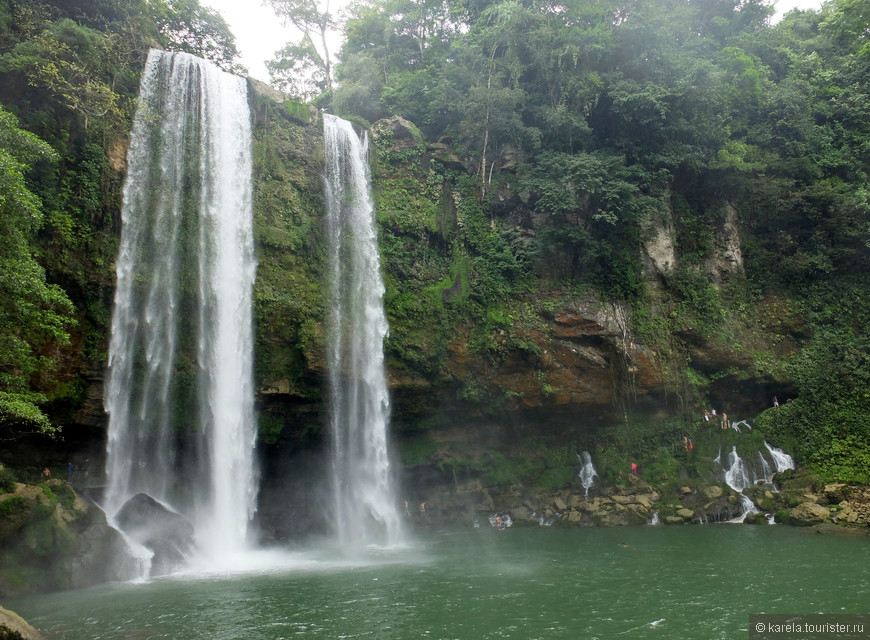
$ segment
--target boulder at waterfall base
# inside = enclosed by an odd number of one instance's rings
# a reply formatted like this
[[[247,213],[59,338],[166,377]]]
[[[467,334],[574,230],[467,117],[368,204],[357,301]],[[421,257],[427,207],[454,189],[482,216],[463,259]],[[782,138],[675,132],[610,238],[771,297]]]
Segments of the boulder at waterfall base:
[[[168,573],[184,564],[185,558],[193,548],[194,527],[186,517],[169,509],[152,497],[144,493],[138,493],[128,500],[119,511],[116,517],[117,525],[134,540],[154,552],[151,575],[160,575]]]

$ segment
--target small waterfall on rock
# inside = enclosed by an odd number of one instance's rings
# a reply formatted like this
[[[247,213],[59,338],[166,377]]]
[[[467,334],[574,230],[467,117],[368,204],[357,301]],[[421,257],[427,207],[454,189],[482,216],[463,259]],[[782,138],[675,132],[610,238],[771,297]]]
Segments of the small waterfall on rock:
[[[771,469],[770,466],[761,451],[757,452],[760,467],[762,480],[764,484],[772,486],[774,473]]]
[[[738,455],[735,444],[728,456],[728,466],[725,471],[725,480],[726,484],[736,491],[741,493],[746,487],[753,485],[749,468],[745,461]]]
[[[754,503],[742,493],[747,487],[752,486],[753,482],[751,471],[746,463],[737,453],[735,444],[728,456],[728,467],[725,471],[725,483],[740,494],[742,513],[736,518],[731,522],[742,522],[747,516],[759,512]]]
[[[245,548],[248,524],[254,510],[256,481],[253,454],[256,431],[253,403],[252,351],[253,345],[251,299],[256,267],[253,250],[251,190],[251,135],[246,82],[192,55],[151,50],[144,70],[128,156],[129,171],[124,188],[121,238],[105,400],[110,419],[107,452],[106,510],[111,518],[135,494],[138,504],[124,511],[148,529],[144,514],[162,512],[160,525],[152,520],[149,527],[163,529],[164,523],[187,536],[192,523],[196,553],[218,559]]]
[[[577,456],[581,466],[578,476],[585,491],[585,496],[588,496],[589,489],[594,485],[594,478],[598,475],[592,463],[591,456],[588,451],[584,451]]]
[[[795,468],[795,464],[792,457],[781,449],[772,446],[766,441],[763,443],[770,453],[774,463],[777,473]]]
[[[334,520],[339,540],[354,545],[369,543],[394,544],[400,540],[401,524],[392,479],[387,447],[387,428],[389,416],[389,399],[384,366],[383,342],[388,330],[383,304],[384,285],[381,276],[368,162],[368,137],[359,137],[349,122],[325,113],[324,130],[326,157],[325,183],[327,222],[331,274],[328,327],[328,345],[330,423],[333,439],[333,462]]]

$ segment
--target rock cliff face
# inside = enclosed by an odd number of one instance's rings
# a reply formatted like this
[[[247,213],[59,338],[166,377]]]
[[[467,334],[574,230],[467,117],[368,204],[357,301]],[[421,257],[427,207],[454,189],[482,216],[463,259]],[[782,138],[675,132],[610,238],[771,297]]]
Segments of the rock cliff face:
[[[544,278],[535,290],[523,295],[519,313],[514,306],[509,319],[484,336],[490,348],[480,349],[480,332],[488,330],[485,317],[458,322],[452,328],[438,370],[422,376],[401,360],[390,359],[390,380],[398,405],[393,419],[400,426],[420,417],[421,406],[436,406],[443,414],[455,407],[464,418],[504,411],[538,416],[547,421],[560,414],[623,415],[627,408],[652,415],[672,405],[676,396],[686,394],[684,371],[686,361],[703,374],[720,377],[707,393],[742,416],[752,415],[765,406],[770,388],[782,387],[784,381],[758,371],[751,355],[770,351],[774,340],[782,344],[781,335],[772,339],[737,321],[731,329],[749,344],[740,345],[687,324],[664,340],[637,332],[631,304],[606,300],[589,290],[582,294],[548,285]],[[394,200],[392,191],[380,197],[387,242],[401,233],[404,242],[451,244],[462,229],[463,217],[455,205],[463,198],[448,179],[429,196],[422,189],[409,199]],[[443,142],[425,145],[414,125],[397,117],[373,125],[382,181],[405,184],[402,179],[431,179],[433,170],[467,172],[474,162],[451,155]],[[714,245],[699,277],[721,288],[743,274],[742,250],[736,209],[723,201],[709,211],[714,225]],[[678,261],[677,234],[673,212],[667,211],[644,223],[641,244],[636,248],[650,289],[654,291],[672,274]],[[513,225],[513,231],[526,245],[554,221],[530,208],[528,195],[512,191],[509,181],[500,184],[490,202],[493,230],[499,218],[502,230]],[[414,347],[421,357],[438,358],[432,329],[414,332]],[[416,235],[402,220],[403,215],[425,216],[424,202],[428,196],[438,213],[416,225]],[[663,296],[642,311],[664,317],[671,313],[676,302]],[[451,275],[450,286],[441,290],[444,301],[465,295],[460,275]],[[456,402],[458,396],[472,402]],[[388,247],[385,256],[395,255]]]
[[[644,394],[660,391],[664,383],[664,377],[653,352],[631,340],[629,327],[630,313],[626,306],[615,303],[605,303],[592,294],[579,298],[550,296],[557,306],[542,311],[535,328],[511,330],[512,336],[528,343],[525,349],[508,349],[502,360],[496,363],[470,351],[468,333],[457,334],[449,345],[446,369],[449,376],[458,381],[474,376],[494,392],[498,390],[509,398],[508,409],[590,405],[598,407],[612,406],[617,399],[619,382],[634,384],[634,392]],[[506,332],[502,331],[494,337],[496,343],[507,344]]]

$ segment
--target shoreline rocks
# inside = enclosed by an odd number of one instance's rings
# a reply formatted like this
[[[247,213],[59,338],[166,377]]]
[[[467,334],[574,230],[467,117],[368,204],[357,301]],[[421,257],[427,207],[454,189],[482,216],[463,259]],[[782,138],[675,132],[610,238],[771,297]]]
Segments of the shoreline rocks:
[[[44,640],[44,636],[16,613],[0,606],[0,638],[12,640]]]
[[[679,487],[664,495],[643,480],[633,478],[626,484],[592,488],[587,495],[581,487],[548,492],[515,485],[507,488],[487,487],[478,479],[432,490],[428,499],[425,518],[410,517],[413,524],[461,526],[473,521],[480,523],[493,514],[509,515],[515,526],[597,526],[608,527],[642,525],[654,522],[669,525],[718,523],[732,521],[746,511],[745,498],[749,498],[757,511],[746,516],[744,524],[765,524],[773,522],[795,526],[836,525],[854,527],[870,526],[870,487],[851,487],[847,485],[828,485],[815,492],[808,491],[808,484],[792,483],[789,488],[776,492],[765,486],[748,487],[741,495],[723,483]],[[813,477],[803,477],[805,483],[816,482]]]

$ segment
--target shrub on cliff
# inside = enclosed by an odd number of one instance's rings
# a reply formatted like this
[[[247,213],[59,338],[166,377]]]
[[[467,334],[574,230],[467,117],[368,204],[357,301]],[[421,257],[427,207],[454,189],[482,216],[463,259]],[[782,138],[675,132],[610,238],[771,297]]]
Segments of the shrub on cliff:
[[[865,284],[843,282],[838,292],[816,292],[809,298],[814,302],[807,314],[815,329],[813,337],[792,364],[790,370],[798,390],[798,398],[762,413],[757,425],[768,434],[772,442],[794,453],[796,460],[818,473],[827,481],[870,483],[870,424],[866,418],[870,413],[870,340],[865,331],[870,315],[870,307]]]

